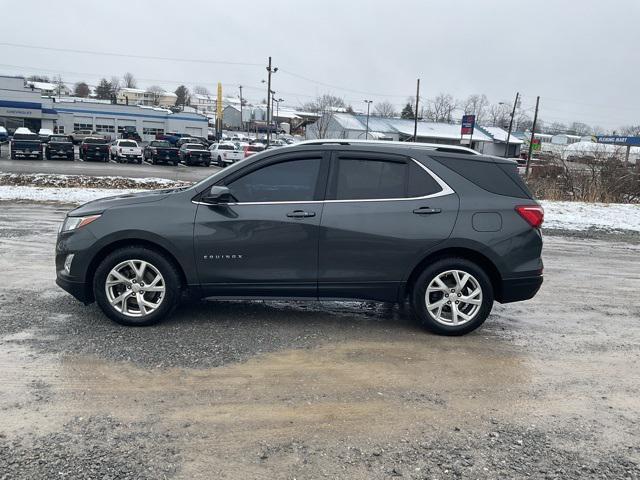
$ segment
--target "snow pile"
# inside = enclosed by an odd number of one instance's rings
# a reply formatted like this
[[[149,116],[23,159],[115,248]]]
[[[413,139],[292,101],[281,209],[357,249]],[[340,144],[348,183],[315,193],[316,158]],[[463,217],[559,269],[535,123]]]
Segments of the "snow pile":
[[[640,232],[640,204],[611,204],[576,202],[540,201],[545,210],[545,217],[543,228],[584,231],[592,228],[613,231],[630,230]]]
[[[44,187],[18,186],[4,186],[0,185],[0,200],[48,202],[58,202],[70,204],[81,204],[101,198],[139,192],[149,190],[135,189],[118,189],[96,188],[66,188]]]
[[[185,186],[190,184],[190,182],[177,181],[160,178],[134,178],[114,176],[100,176],[49,174],[16,174],[0,173],[0,185],[30,187],[82,188],[95,189],[148,189],[171,188]]]

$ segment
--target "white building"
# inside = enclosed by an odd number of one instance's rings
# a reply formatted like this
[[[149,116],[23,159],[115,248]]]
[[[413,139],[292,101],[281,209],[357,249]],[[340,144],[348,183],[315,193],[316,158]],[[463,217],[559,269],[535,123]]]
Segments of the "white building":
[[[47,82],[29,81],[28,80],[27,85],[28,86],[35,89],[40,90],[42,96],[66,96],[71,94],[70,89],[66,85]]]
[[[206,115],[184,112],[174,113],[164,108],[133,105],[113,104],[102,101],[91,101],[86,99],[64,98],[42,98],[40,90],[29,87],[21,77],[0,77],[0,124],[11,131],[19,127],[26,127],[36,132],[41,128],[47,128],[60,133],[68,133],[80,129],[90,129],[115,139],[126,126],[134,126],[144,140],[152,140],[157,134],[172,131],[199,136],[207,136],[208,122]]]
[[[117,97],[117,101],[119,104],[132,105],[137,105],[169,107],[175,105],[178,96],[172,92],[151,92],[147,90],[134,88],[121,88],[118,92]]]

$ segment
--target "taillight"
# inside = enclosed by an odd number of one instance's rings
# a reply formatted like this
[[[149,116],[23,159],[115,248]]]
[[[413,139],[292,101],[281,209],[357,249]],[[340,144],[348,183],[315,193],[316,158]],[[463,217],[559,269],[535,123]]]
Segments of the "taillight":
[[[544,220],[544,210],[541,206],[537,205],[524,205],[520,206],[516,206],[515,209],[522,218],[534,228],[540,228]]]

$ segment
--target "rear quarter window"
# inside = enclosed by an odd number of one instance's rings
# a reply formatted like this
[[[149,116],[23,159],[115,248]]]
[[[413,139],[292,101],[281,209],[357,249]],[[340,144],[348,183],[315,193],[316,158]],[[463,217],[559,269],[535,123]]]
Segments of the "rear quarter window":
[[[470,181],[479,187],[492,193],[505,196],[520,198],[532,198],[531,194],[524,183],[519,177],[516,164],[498,164],[491,161],[483,160],[475,160],[468,157],[440,156],[434,155],[431,158]]]

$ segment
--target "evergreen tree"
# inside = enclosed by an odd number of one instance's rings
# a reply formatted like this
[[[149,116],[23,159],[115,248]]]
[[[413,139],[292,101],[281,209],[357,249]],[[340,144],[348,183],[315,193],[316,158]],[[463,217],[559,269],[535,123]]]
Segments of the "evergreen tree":
[[[190,96],[188,88],[184,85],[180,85],[174,92],[177,96],[175,104],[177,106],[182,106],[189,105],[190,101]]]
[[[104,100],[110,100],[112,95],[112,86],[110,82],[105,78],[100,80],[99,85],[95,88],[96,98]]]
[[[403,109],[401,113],[401,118],[406,119],[412,119],[414,118],[414,114],[412,106],[410,103],[407,103]]]

